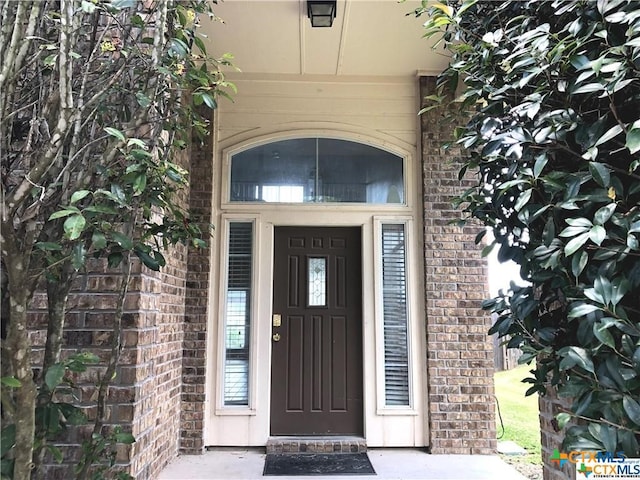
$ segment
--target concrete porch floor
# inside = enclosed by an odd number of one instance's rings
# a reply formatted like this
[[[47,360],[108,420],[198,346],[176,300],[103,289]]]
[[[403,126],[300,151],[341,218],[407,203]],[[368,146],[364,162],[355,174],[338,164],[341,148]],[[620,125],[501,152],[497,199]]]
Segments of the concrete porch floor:
[[[206,452],[202,455],[180,456],[170,463],[160,475],[158,480],[303,480],[303,478],[337,480],[387,480],[391,479],[402,480],[406,479],[425,480],[528,480],[512,467],[501,460],[498,456],[480,455],[431,455],[419,450],[411,449],[368,449],[368,454],[377,475],[321,476],[262,476],[265,454],[263,449],[238,449],[217,449]]]

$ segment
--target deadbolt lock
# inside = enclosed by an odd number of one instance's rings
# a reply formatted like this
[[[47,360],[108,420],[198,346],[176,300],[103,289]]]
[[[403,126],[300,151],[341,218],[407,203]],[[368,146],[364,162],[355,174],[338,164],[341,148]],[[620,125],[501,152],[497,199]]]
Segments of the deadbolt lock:
[[[273,322],[273,327],[280,327],[281,325],[281,314],[273,314],[273,319],[272,324]]]

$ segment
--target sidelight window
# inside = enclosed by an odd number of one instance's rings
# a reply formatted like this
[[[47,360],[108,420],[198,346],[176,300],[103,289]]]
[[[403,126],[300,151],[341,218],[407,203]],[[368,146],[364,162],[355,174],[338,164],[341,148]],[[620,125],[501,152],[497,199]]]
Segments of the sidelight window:
[[[224,406],[248,406],[249,392],[249,351],[251,328],[251,303],[252,281],[253,245],[253,223],[247,222],[230,222],[229,227],[229,234],[227,276],[227,290],[225,302],[225,345],[224,368]]]
[[[385,405],[390,406],[410,406],[409,372],[408,321],[407,298],[407,273],[405,224],[383,224],[381,229],[382,261],[383,321],[384,355],[384,373]]]

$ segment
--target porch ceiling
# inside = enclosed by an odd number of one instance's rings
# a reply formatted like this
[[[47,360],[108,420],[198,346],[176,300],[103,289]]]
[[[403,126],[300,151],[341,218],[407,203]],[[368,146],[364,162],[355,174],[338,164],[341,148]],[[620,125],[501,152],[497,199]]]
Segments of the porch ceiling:
[[[448,57],[431,49],[431,42],[423,38],[422,19],[404,15],[420,6],[420,1],[410,0],[399,4],[397,0],[338,0],[336,20],[331,28],[312,28],[306,13],[306,0],[223,0],[213,7],[217,16],[223,19],[224,23],[206,24],[210,45],[210,53],[217,55],[228,52],[234,55],[236,65],[243,73],[350,76],[400,76],[415,75],[417,71],[434,74],[444,70]]]

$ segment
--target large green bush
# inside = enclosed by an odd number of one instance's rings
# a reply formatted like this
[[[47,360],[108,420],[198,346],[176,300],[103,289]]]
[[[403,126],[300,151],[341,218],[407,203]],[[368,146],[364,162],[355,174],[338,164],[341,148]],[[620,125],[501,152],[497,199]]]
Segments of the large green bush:
[[[477,173],[477,184],[458,199],[468,214],[482,221],[493,233],[500,261],[513,260],[521,266],[521,276],[531,284],[524,287],[514,286],[483,305],[499,316],[491,331],[505,338],[509,346],[523,349],[522,363],[536,361],[528,393],[545,392],[548,387],[556,388],[560,396],[572,399],[571,408],[558,416],[559,427],[566,429],[564,448],[624,452],[628,456],[639,456],[640,414],[640,5],[634,0],[578,1],[574,0],[478,2],[468,1],[424,4],[415,14],[427,14],[426,36],[440,35],[442,43],[452,55],[450,65],[439,79],[439,94],[428,98],[436,104],[461,82],[461,93],[455,101],[468,115],[469,123],[456,129],[456,143],[466,149],[467,160],[463,170]]]

